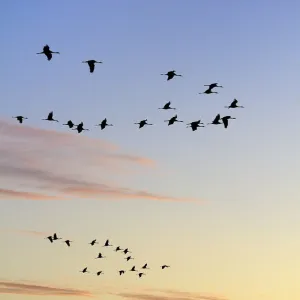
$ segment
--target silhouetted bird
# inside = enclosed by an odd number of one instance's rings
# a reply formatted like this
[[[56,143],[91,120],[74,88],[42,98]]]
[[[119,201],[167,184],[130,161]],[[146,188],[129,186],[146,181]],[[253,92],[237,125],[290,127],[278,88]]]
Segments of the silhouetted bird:
[[[230,108],[245,108],[242,106],[237,105],[238,101],[239,100],[234,99],[230,105],[228,106],[226,106],[224,107],[229,109]]]
[[[121,249],[118,245],[114,251],[118,252],[119,251],[124,249]]]
[[[160,109],[168,110],[171,109],[176,110],[176,108],[171,108],[170,106],[171,102],[170,101],[166,103],[162,108],[157,108]]]
[[[53,241],[58,240],[63,238],[58,238],[56,233],[54,233],[53,237]]]
[[[218,83],[211,83],[213,84],[205,85],[203,86],[208,86],[211,91],[212,89],[217,87],[222,88],[224,87],[222,86],[218,86]]]
[[[135,272],[137,272],[137,269],[136,271],[135,266],[133,266],[130,270],[130,271]]]
[[[120,276],[126,272],[125,270],[120,270],[119,273]]]
[[[98,243],[95,238],[91,243],[88,243],[93,246],[96,244],[98,244]]]
[[[52,236],[49,236],[44,239],[48,239],[52,244],[53,242],[53,240]]]
[[[103,247],[114,246],[109,244],[109,241],[108,238],[103,246]]]
[[[66,124],[62,124],[68,126],[70,128],[74,128],[72,127],[76,126],[70,119]]]
[[[177,114],[174,116],[169,120],[165,120],[164,122],[168,122],[168,126],[169,126],[175,123],[176,122],[184,122],[182,121],[177,120]]]
[[[177,71],[174,70],[170,71],[165,74],[160,74],[162,75],[166,75],[167,76],[167,80],[170,80],[174,78],[174,76],[178,76],[182,77],[182,75],[175,74],[177,73],[175,72]]]
[[[15,116],[17,117],[13,117],[11,118],[16,118],[17,119],[19,123],[23,123],[24,118],[25,119],[29,119],[27,117],[19,116]]]
[[[211,90],[213,89],[209,88],[207,90],[201,93],[198,94],[212,94],[213,93],[218,94],[218,92],[215,92]]]
[[[79,134],[80,133],[83,131],[89,131],[89,129],[87,129],[83,128],[83,122],[81,122],[81,123],[76,126],[78,127],[71,129],[73,130],[77,130]]]
[[[140,278],[144,275],[146,274],[144,273],[138,273],[139,278]]]
[[[69,247],[70,247],[70,243],[74,241],[67,240],[65,241],[64,241],[68,246]]]
[[[47,58],[49,62],[52,58],[52,54],[54,53],[55,54],[61,54],[58,52],[51,51],[49,46],[47,45],[46,44],[43,48],[43,51],[39,53],[35,53],[38,54],[45,54],[45,55]]]
[[[101,253],[99,253],[97,257],[94,259],[105,258],[106,258],[104,255],[103,257]]]
[[[85,273],[89,273],[89,271],[87,271],[87,267],[86,267],[81,271],[79,272]]]
[[[127,247],[126,250],[125,248],[123,252],[124,254],[131,253],[128,249]]]
[[[81,63],[87,63],[89,67],[90,71],[90,73],[93,73],[95,68],[95,64],[98,63],[102,63],[101,61],[91,60],[87,60],[89,61],[84,61]]]
[[[161,268],[163,269],[171,267],[167,265],[162,265]]]
[[[139,129],[145,126],[146,125],[154,125],[152,124],[147,123],[147,119],[145,119],[137,123],[133,123],[136,124],[140,125],[139,126]]]
[[[57,120],[53,119],[53,111],[51,111],[48,115],[46,119],[41,119],[44,120],[51,121],[60,122]]]
[[[187,128],[191,127],[192,128],[192,132],[193,131],[197,130],[198,127],[206,127],[199,124],[204,124],[200,121],[202,120],[196,120],[198,121],[194,121],[188,124],[187,123]]]
[[[237,119],[230,116],[225,116],[221,118],[223,122],[225,128],[229,127],[228,126],[228,120],[231,119]]]
[[[104,274],[103,271],[99,271],[95,274],[97,274],[98,277],[100,274]]]
[[[135,258],[133,258],[133,257],[129,256],[125,258],[128,262],[130,260]]]
[[[209,122],[207,125],[214,124],[215,125],[222,124],[220,121],[221,118],[219,113],[210,124]]]
[[[102,131],[106,126],[114,126],[112,124],[108,124],[107,121],[106,117],[100,124],[94,125],[96,126],[100,126],[101,128]]]
[[[142,268],[143,269],[149,269],[147,266],[147,262]]]

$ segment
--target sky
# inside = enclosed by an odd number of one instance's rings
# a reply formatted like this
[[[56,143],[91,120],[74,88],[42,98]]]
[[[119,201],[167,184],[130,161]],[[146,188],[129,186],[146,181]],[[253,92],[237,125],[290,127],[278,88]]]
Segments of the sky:
[[[70,1],[9,0],[0,2],[1,61],[0,80],[0,227],[1,249],[0,300],[43,300],[47,295],[56,300],[72,299],[151,300],[295,300],[300,299],[299,180],[299,112],[300,32],[299,19],[300,5],[297,1],[183,0],[124,1],[108,0]],[[184,125],[200,118],[206,125],[218,114],[235,117],[227,127],[210,125],[193,132]],[[128,247],[135,260],[126,263],[125,254],[113,252],[113,247],[102,248],[106,238],[115,246]],[[70,119],[77,123],[82,122],[90,130],[79,134],[61,125]],[[225,87],[218,94],[200,95],[205,85],[216,82]],[[59,53],[49,62],[44,55],[36,55],[46,44]],[[134,264],[139,269],[146,262],[150,268],[142,278],[128,271]],[[92,75],[82,62],[89,59],[101,60]],[[161,74],[173,69],[184,76],[167,81]],[[164,121],[176,114],[183,122],[168,127]],[[102,131],[95,125],[105,118],[114,125]],[[154,125],[139,130],[135,123],[145,118]],[[224,109],[235,98],[246,108]],[[60,123],[41,121],[51,110]],[[45,237],[55,232],[63,239],[51,244]],[[169,100],[177,112],[159,110]],[[12,117],[17,115],[29,117],[21,125]],[[65,238],[74,241],[69,249],[64,242]],[[99,251],[107,258],[94,260]],[[128,270],[121,278],[117,273],[120,269]],[[95,247],[88,244],[94,239],[100,242]],[[79,273],[86,266],[91,274]],[[160,270],[162,264],[171,265],[168,269]],[[95,272],[104,270],[104,275],[97,277]]]

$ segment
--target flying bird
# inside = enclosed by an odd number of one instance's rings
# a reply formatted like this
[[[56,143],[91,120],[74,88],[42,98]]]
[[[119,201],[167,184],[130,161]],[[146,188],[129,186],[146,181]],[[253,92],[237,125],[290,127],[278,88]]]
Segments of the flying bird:
[[[140,278],[144,275],[146,274],[144,273],[138,273],[139,278]]]
[[[162,265],[161,268],[163,269],[171,267],[167,265]]]
[[[218,92],[215,92],[211,90],[213,89],[209,88],[207,90],[201,93],[198,94],[212,94],[213,93],[218,94]]]
[[[137,272],[137,269],[136,271],[135,266],[133,266],[130,270],[130,271],[135,272]]]
[[[49,62],[52,58],[52,54],[60,54],[60,52],[57,52],[51,51],[49,46],[47,45],[46,44],[43,48],[43,51],[39,53],[35,53],[38,54],[45,54],[45,55],[47,58]]]
[[[118,252],[119,251],[124,249],[121,249],[118,245],[114,251]]]
[[[165,74],[160,74],[162,75],[166,75],[167,77],[167,79],[168,81],[172,79],[176,76],[183,77],[182,75],[176,74],[176,72],[177,71],[174,70],[170,71]]]
[[[102,258],[106,258],[104,255],[103,257],[101,253],[99,253],[97,257],[94,259]]]
[[[68,247],[70,247],[70,243],[74,241],[67,240],[63,241],[66,243]]]
[[[177,114],[174,116],[169,120],[165,120],[164,122],[168,122],[168,126],[169,126],[175,123],[176,122],[182,122],[184,121],[177,120]]]
[[[218,83],[211,83],[213,84],[205,85],[203,86],[208,86],[211,91],[212,89],[217,87],[222,88],[223,88],[223,86],[219,86]]]
[[[20,116],[16,116],[11,118],[16,118],[17,119],[19,123],[23,123],[24,118],[25,119],[29,119],[26,117]]]
[[[78,127],[71,129],[73,130],[77,130],[79,134],[80,133],[83,131],[89,131],[89,129],[87,129],[83,128],[83,122],[81,122],[81,123],[76,126]]]
[[[96,126],[100,126],[101,128],[102,131],[106,126],[113,126],[113,124],[109,124],[107,123],[107,119],[105,118],[100,124],[94,125]]]
[[[221,118],[219,113],[210,124],[209,122],[207,125],[213,124],[214,125],[223,124],[220,122]]]
[[[221,118],[223,122],[224,127],[227,128],[228,126],[228,120],[231,119],[237,119],[230,116],[225,116]]]
[[[131,253],[128,249],[127,247],[126,250],[125,248],[123,252],[124,254]]]
[[[198,127],[206,127],[204,126],[199,124],[205,124],[200,121],[202,120],[196,120],[198,121],[194,121],[188,124],[187,123],[187,128],[191,127],[192,128],[192,132],[193,131],[197,130]]]
[[[166,103],[162,108],[157,108],[160,109],[167,110],[171,109],[176,110],[176,108],[172,108],[170,107],[171,103],[170,101]]]
[[[72,127],[77,126],[70,120],[65,124],[61,124],[64,125],[65,125],[69,127],[70,128],[74,128]]]
[[[87,267],[86,267],[81,271],[79,272],[85,273],[89,273],[89,271],[87,271]]]
[[[103,271],[99,271],[95,274],[97,274],[98,277],[100,274],[104,274]]]
[[[130,260],[135,258],[133,258],[133,257],[129,256],[125,258],[128,262]]]
[[[224,107],[229,109],[230,108],[245,108],[242,106],[237,105],[238,101],[239,100],[234,99],[229,106],[226,106]]]
[[[44,120],[51,121],[60,122],[58,120],[54,119],[53,118],[53,111],[51,111],[48,115],[46,119],[41,119]]]
[[[136,124],[140,125],[139,126],[139,130],[140,129],[146,125],[154,125],[152,124],[147,123],[147,119],[145,119],[137,123],[133,123]]]
[[[95,246],[93,245],[98,244],[98,243],[95,238],[93,241],[89,243],[90,245]]]
[[[49,236],[44,239],[48,239],[52,244],[53,242],[53,237],[51,236]]]
[[[150,269],[146,266],[149,265],[147,263],[141,268],[144,269]]]
[[[56,240],[62,239],[63,238],[58,238],[56,233],[54,233],[53,237],[53,241]]]
[[[109,241],[108,238],[103,246],[103,247],[114,246],[109,244]]]
[[[82,61],[82,63],[87,63],[89,67],[90,71],[90,73],[93,73],[95,69],[95,64],[98,63],[102,63],[104,62],[93,60],[88,60],[86,61]]]
[[[119,273],[120,276],[125,273],[125,270],[120,270]]]

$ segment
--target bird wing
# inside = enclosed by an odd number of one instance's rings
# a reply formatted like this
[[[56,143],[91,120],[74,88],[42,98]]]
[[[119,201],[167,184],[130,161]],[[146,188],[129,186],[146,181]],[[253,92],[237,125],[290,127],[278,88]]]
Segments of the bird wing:
[[[52,119],[53,117],[53,111],[48,114],[48,119]]]
[[[95,66],[94,62],[88,61],[89,69],[90,67],[90,72],[93,73],[95,68]]]
[[[232,103],[230,104],[233,106],[237,104],[238,102],[238,100],[234,99]]]
[[[47,45],[46,44],[43,48],[44,53],[45,52],[49,52],[50,51],[50,47]]]
[[[213,121],[214,122],[218,122],[220,119],[220,114],[218,114]]]
[[[45,54],[48,60],[50,61],[52,58],[52,53],[50,52],[46,52]]]
[[[225,129],[226,128],[228,127],[228,118],[222,118]]]

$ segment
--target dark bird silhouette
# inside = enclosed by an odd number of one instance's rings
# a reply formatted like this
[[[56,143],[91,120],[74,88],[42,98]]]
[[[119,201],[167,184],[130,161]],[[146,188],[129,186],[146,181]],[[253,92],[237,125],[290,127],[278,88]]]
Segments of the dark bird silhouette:
[[[100,252],[97,257],[94,259],[105,258],[107,257],[103,256]]]
[[[109,241],[108,238],[103,246],[103,247],[114,246],[109,244]]]
[[[68,247],[70,247],[70,243],[74,241],[67,240],[63,241],[66,243]]]
[[[51,111],[48,115],[46,119],[41,119],[44,120],[51,121],[60,122],[57,120],[53,119],[53,111]]]
[[[48,239],[52,244],[53,242],[53,237],[51,236],[49,236],[44,239]]]
[[[147,119],[145,119],[137,123],[133,123],[136,124],[140,125],[139,126],[139,130],[140,129],[146,125],[154,125],[152,124],[147,123]]]
[[[103,271],[99,271],[95,274],[97,274],[98,277],[100,274],[104,274]]]
[[[162,265],[161,268],[163,269],[171,267],[167,265]]]
[[[76,126],[70,119],[66,124],[62,124],[68,126],[70,128],[74,128],[72,127]]]
[[[23,123],[24,118],[25,119],[29,119],[26,117],[20,116],[16,116],[11,118],[16,118],[17,119],[19,123]]]
[[[212,94],[213,93],[218,94],[218,92],[215,92],[211,90],[213,89],[209,88],[207,90],[201,93],[198,94]]]
[[[86,267],[81,271],[79,272],[85,273],[89,273],[89,271],[87,271],[87,267]]]
[[[79,134],[80,133],[83,131],[89,131],[89,129],[87,129],[83,128],[83,122],[80,123],[76,126],[78,127],[71,129],[73,130],[77,130]]]
[[[245,108],[242,106],[237,105],[238,101],[239,100],[234,99],[229,106],[226,106],[224,107],[229,109],[230,108]]]
[[[142,268],[143,269],[149,269],[147,266],[147,262]]]
[[[223,122],[225,128],[229,127],[228,126],[228,120],[231,119],[237,119],[230,116],[225,116],[221,118]]]
[[[126,250],[125,248],[123,252],[124,254],[131,253],[128,249],[127,247]]]
[[[133,258],[133,257],[129,256],[125,258],[128,262],[130,260],[135,258]]]
[[[182,77],[184,76],[176,74],[176,72],[177,71],[173,70],[171,71],[170,71],[165,74],[160,74],[162,75],[166,75],[167,76],[167,80],[171,80],[172,79],[176,76]]]
[[[194,121],[188,124],[187,123],[187,128],[191,127],[192,128],[192,132],[193,131],[197,130],[198,127],[206,127],[204,126],[199,124],[205,124],[200,121],[202,120],[196,120],[198,121]]]
[[[96,126],[100,126],[101,128],[102,131],[106,126],[113,126],[113,124],[109,124],[107,123],[107,119],[105,118],[100,124],[94,125]]]
[[[102,63],[104,62],[93,60],[87,60],[89,61],[84,61],[81,63],[87,63],[89,67],[90,71],[90,73],[93,73],[95,69],[95,64],[98,63]]]
[[[220,120],[221,120],[220,114],[218,114],[211,123],[206,124],[208,125],[212,124],[215,125],[222,124]]]
[[[162,108],[157,108],[160,109],[168,110],[171,109],[176,110],[176,108],[171,108],[170,106],[171,102],[170,101],[166,103]]]
[[[135,266],[133,266],[130,270],[130,271],[135,272],[137,272],[137,269],[136,271]]]
[[[222,88],[223,88],[223,86],[219,86],[218,83],[211,83],[213,84],[205,85],[203,86],[208,86],[211,91],[212,89],[217,87]]]
[[[58,238],[56,233],[54,233],[53,237],[53,241],[58,240],[63,238]]]
[[[176,122],[182,122],[184,121],[177,120],[177,114],[174,116],[169,120],[165,120],[164,122],[168,122],[168,126],[169,126],[175,123]]]
[[[142,273],[138,273],[139,278],[140,278],[144,275],[146,274],[144,273],[140,272]]]
[[[118,245],[114,251],[118,252],[119,251],[124,250],[122,249],[121,249]]]
[[[49,46],[47,45],[46,44],[43,48],[43,51],[39,53],[35,53],[38,54],[45,54],[45,55],[47,58],[49,62],[52,58],[52,54],[60,54],[60,52],[57,52],[51,51]]]
[[[126,272],[125,270],[120,270],[119,273],[120,276]]]
[[[98,244],[98,243],[95,238],[91,243],[88,243],[93,246],[96,244]]]

